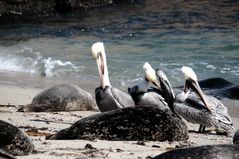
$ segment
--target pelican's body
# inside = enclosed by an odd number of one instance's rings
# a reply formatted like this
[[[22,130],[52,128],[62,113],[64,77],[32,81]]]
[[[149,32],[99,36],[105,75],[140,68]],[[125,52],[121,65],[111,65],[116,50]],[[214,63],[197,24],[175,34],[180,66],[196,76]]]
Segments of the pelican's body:
[[[229,130],[234,128],[226,107],[218,100],[212,96],[210,96],[204,95],[198,83],[197,84],[197,79],[196,75],[192,69],[188,67],[183,67],[182,70],[185,76],[186,81],[185,82],[184,92],[181,93],[177,95],[174,104],[174,108],[175,112],[191,123],[195,123],[200,124],[200,126],[199,131],[203,132],[206,126],[207,127],[213,127],[225,130],[225,131],[229,131]],[[189,89],[190,89],[194,90],[196,94],[191,93],[190,95],[189,93]],[[182,95],[183,97],[185,99],[182,99]],[[197,96],[198,94],[199,98]]]
[[[133,100],[131,96],[127,93],[119,89],[115,88],[111,86],[109,78],[108,71],[106,56],[104,47],[103,43],[99,42],[92,44],[92,54],[96,61],[98,68],[100,80],[100,87],[95,88],[95,98],[98,106],[101,112],[103,112],[121,108],[133,106],[135,105]]]
[[[156,107],[162,110],[166,110],[174,114],[178,117],[180,118],[180,116],[175,112],[173,107],[174,99],[175,98],[174,93],[169,81],[166,76],[162,71],[158,69],[155,71],[148,62],[145,62],[144,67],[143,65],[145,77],[144,83],[138,86],[136,86],[130,89],[130,92],[132,96],[135,101],[136,105],[147,105]],[[150,87],[152,88],[148,89],[147,89],[149,85],[150,82],[154,84],[157,88]]]
[[[136,106],[150,106],[158,108],[162,110],[169,110],[168,104],[165,100],[163,96],[161,94],[163,93],[158,90],[158,89],[152,87],[148,89],[144,92],[140,91],[130,91],[130,93],[134,101]],[[138,86],[136,86],[130,89],[135,89],[133,88]]]
[[[111,110],[118,109],[131,106],[134,106],[135,104],[131,96],[127,93],[117,88],[113,87],[106,86],[105,89],[102,89],[102,87],[97,87],[95,90],[95,96],[97,104],[101,112],[109,111]]]
[[[165,100],[164,96],[164,92],[156,88],[152,87],[148,88],[150,83],[148,79],[150,79],[151,73],[154,74],[155,74],[155,72],[148,62],[145,62],[143,66],[144,71],[145,75],[144,79],[143,79],[142,83],[139,84],[131,88],[128,88],[128,91],[131,95],[134,101],[136,106],[149,106],[158,108],[162,110],[170,110],[168,106],[168,104]]]
[[[214,97],[212,96],[206,96],[209,105],[211,109],[210,113],[206,107],[205,109],[204,103],[195,95],[196,94],[190,93],[186,100],[183,102],[175,101],[174,104],[174,109],[177,113],[178,114],[189,122],[196,124],[200,124],[201,126],[208,127],[213,127],[225,130],[226,131],[230,130],[233,127],[232,122],[229,115],[226,107],[219,101]],[[204,131],[200,129],[199,131]]]

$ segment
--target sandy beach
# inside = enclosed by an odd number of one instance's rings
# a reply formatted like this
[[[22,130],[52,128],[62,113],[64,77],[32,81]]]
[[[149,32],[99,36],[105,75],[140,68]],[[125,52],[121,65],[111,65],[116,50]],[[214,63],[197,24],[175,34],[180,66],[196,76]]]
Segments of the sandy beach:
[[[190,131],[188,141],[172,142],[138,141],[112,141],[96,140],[92,141],[82,140],[63,140],[61,141],[45,140],[45,136],[56,132],[69,126],[76,121],[84,117],[94,114],[99,112],[85,111],[63,112],[31,113],[17,112],[18,106],[28,104],[36,94],[46,88],[37,88],[4,84],[0,84],[0,89],[0,109],[1,119],[11,123],[17,126],[29,134],[30,138],[32,139],[35,146],[34,152],[30,155],[26,156],[18,156],[17,158],[28,159],[51,158],[63,158],[61,159],[70,158],[150,158],[166,151],[180,147],[214,144],[225,144],[232,143],[232,138],[234,131],[227,136],[217,135],[214,131],[204,134],[199,134],[195,132],[198,128],[198,125],[191,124],[187,123]],[[222,103],[229,105],[229,112],[235,125],[235,129],[239,129],[238,118],[239,110],[237,101],[226,100]],[[90,88],[88,92],[93,92]]]

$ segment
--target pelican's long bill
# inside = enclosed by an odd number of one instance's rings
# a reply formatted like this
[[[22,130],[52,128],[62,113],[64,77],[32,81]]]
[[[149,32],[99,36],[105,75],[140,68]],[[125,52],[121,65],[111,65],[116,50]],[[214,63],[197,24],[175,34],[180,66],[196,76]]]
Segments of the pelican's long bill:
[[[108,70],[107,65],[105,52],[104,45],[102,42],[97,42],[92,45],[92,49],[91,49],[93,57],[97,60],[96,61],[99,73],[100,83],[103,90],[106,86],[111,86],[110,83],[108,74]]]
[[[181,70],[184,74],[185,75],[185,79],[184,92],[186,93],[188,92],[190,88],[195,91],[195,92],[199,97],[202,101],[207,109],[211,112],[211,110],[209,106],[208,101],[202,91],[197,81],[197,77],[195,73],[191,68],[183,66]]]

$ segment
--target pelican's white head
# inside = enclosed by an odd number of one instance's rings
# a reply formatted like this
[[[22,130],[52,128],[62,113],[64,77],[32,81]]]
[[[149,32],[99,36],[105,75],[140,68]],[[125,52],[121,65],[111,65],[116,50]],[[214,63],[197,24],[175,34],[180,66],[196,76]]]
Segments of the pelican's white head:
[[[183,73],[185,77],[185,79],[192,79],[193,81],[197,81],[197,77],[195,73],[190,67],[184,66],[181,68],[181,70]]]
[[[143,66],[145,78],[151,82],[156,82],[157,80],[156,74],[155,71],[148,62],[145,62]]]
[[[97,65],[99,73],[101,87],[102,87],[104,90],[106,86],[112,87],[111,86],[109,79],[107,63],[106,57],[105,50],[103,42],[97,42],[93,44],[91,48],[92,54],[92,55],[96,60]]]
[[[208,109],[210,113],[211,111],[211,107],[210,109],[208,101],[207,99],[203,93],[197,81],[197,77],[194,71],[189,67],[183,66],[181,69],[181,70],[183,73],[185,77],[185,82],[184,91],[187,95],[187,92],[189,92],[189,88],[193,89],[195,92],[205,105],[207,109]]]
[[[105,52],[105,50],[103,42],[97,42],[93,44],[91,48],[92,56],[96,59],[97,59],[99,55],[97,55],[101,52]]]
[[[147,80],[151,82],[157,87],[158,87],[159,90],[162,90],[160,84],[160,83],[157,78],[155,70],[154,70],[148,62],[145,62],[143,66],[144,71],[144,75]]]

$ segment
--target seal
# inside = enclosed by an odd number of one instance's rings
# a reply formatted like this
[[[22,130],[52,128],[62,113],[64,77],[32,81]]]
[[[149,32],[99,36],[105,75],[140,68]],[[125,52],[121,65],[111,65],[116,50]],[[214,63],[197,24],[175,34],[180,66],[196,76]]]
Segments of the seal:
[[[207,78],[209,79],[202,80],[198,82],[199,86],[203,89],[206,90],[205,94],[213,96],[218,99],[222,99],[226,98],[229,99],[233,99],[238,100],[239,98],[239,86],[238,84],[234,84],[222,78]],[[178,86],[180,87],[174,87],[177,89],[183,88],[183,86]]]
[[[233,137],[233,143],[235,144],[239,144],[239,128],[235,133]]]
[[[59,132],[51,136],[48,136],[47,139],[55,140],[78,139],[95,140],[93,139],[111,140],[118,141],[116,140],[127,141],[131,140],[136,141],[140,140],[163,141],[175,141],[186,140],[188,137],[188,129],[185,123],[175,115],[159,109],[157,108],[140,106],[142,107],[128,107],[120,109],[113,110],[106,112],[93,115],[79,120],[70,127]]]
[[[31,103],[22,108],[21,108],[17,111],[36,112],[41,112],[60,111],[85,111],[90,110],[95,111],[97,110],[97,106],[95,100],[90,93],[84,90],[77,86],[70,84],[59,84],[61,85],[57,85],[45,90],[34,97]]]
[[[209,94],[217,98],[218,99],[223,99],[225,98],[237,100],[239,99],[239,85],[233,85],[219,89],[213,90],[208,92],[207,94]]]
[[[239,145],[231,144],[222,144],[220,145],[206,145],[194,147],[186,148],[182,148],[169,151],[152,158],[153,159],[187,159],[191,158],[196,159],[238,159],[239,157]]]
[[[2,120],[0,120],[0,141],[0,149],[12,155],[17,156],[27,155],[31,153],[33,151],[34,147],[33,143],[25,133],[15,126]]]
[[[212,89],[219,89],[227,87],[232,85],[234,84],[222,78],[216,77],[214,78],[210,78],[203,80],[202,80],[198,82],[201,88]]]
[[[204,89],[220,89],[234,85],[234,84],[222,78],[216,77],[214,78],[210,78],[198,81],[199,86]],[[182,86],[178,86],[180,87],[175,87],[179,89],[183,88],[183,86]]]
[[[15,159],[17,158],[8,153],[3,150],[0,149],[0,159]]]

